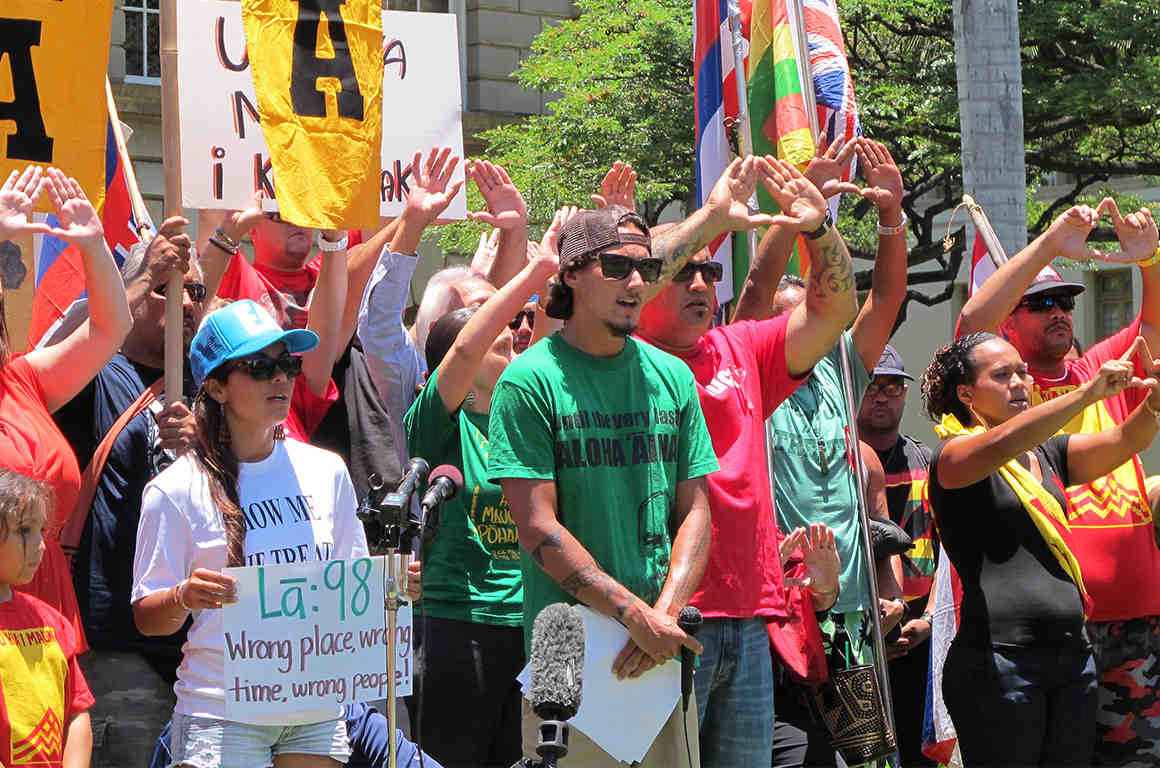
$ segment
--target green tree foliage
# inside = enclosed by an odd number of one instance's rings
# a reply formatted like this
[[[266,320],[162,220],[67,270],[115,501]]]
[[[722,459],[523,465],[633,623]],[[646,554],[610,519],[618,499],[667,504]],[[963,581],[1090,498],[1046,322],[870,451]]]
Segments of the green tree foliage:
[[[545,225],[558,204],[586,205],[607,167],[617,158],[632,163],[640,175],[639,197],[651,221],[668,202],[688,200],[694,185],[692,31],[690,0],[580,0],[581,16],[544,30],[517,74],[523,86],[558,95],[545,113],[483,133],[487,157],[505,165],[526,195],[533,223]],[[1028,182],[1032,194],[1028,225],[1033,237],[1071,203],[1098,201],[1117,177],[1160,175],[1160,3],[1135,0],[1026,0],[1020,3]],[[957,205],[963,193],[951,0],[838,0],[865,133],[889,145],[901,167],[908,192],[904,205],[911,220],[911,297],[930,304],[946,299],[963,255],[967,231],[957,223],[950,252],[943,252],[944,231],[934,220]],[[846,196],[840,223],[858,258],[873,259],[875,215],[868,204]],[[476,246],[478,230],[461,224],[444,233],[443,247],[468,253]],[[858,282],[868,287],[869,269],[863,269]],[[1124,197],[1125,206],[1140,202]]]

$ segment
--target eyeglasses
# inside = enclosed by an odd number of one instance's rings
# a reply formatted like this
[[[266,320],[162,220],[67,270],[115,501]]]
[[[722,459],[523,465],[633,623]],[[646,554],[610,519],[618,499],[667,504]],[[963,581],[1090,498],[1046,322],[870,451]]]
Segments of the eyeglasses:
[[[703,281],[707,283],[714,283],[720,281],[723,277],[723,265],[719,262],[707,261],[700,263],[688,263],[674,275],[673,280],[680,283],[691,282],[695,274],[699,272]]]
[[[183,285],[185,291],[193,302],[199,303],[205,300],[207,293],[206,286],[202,283],[188,282]],[[164,283],[152,289],[152,293],[159,298],[165,298],[167,294],[168,283]]]
[[[529,327],[534,329],[535,319],[535,314],[534,310],[525,310],[520,311],[508,324],[510,329],[517,330],[521,327],[525,319]]]
[[[867,398],[872,398],[881,393],[889,397],[897,397],[902,395],[907,389],[907,385],[905,381],[897,379],[893,379],[882,382],[873,381],[867,386],[864,396]]]
[[[276,358],[272,358],[265,355],[258,355],[233,361],[233,369],[243,371],[253,379],[259,381],[267,381],[273,378],[277,370],[281,370],[289,378],[293,378],[299,375],[302,369],[302,358],[288,353],[285,353]]]
[[[1048,295],[1044,296],[1035,296],[1023,299],[1018,306],[1025,308],[1034,313],[1048,312],[1057,307],[1066,312],[1074,310],[1075,304],[1075,300],[1073,296],[1059,295]]]
[[[652,283],[659,279],[664,263],[664,259],[649,257],[637,259],[625,255],[614,253],[600,253],[599,260],[602,272],[606,279],[623,280],[629,277],[632,271],[638,272],[645,283]]]

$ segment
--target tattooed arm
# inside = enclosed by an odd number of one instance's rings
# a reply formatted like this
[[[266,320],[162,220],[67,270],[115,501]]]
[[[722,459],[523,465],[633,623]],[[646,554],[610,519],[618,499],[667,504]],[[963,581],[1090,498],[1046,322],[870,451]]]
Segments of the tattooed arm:
[[[704,477],[678,482],[677,489],[677,510],[678,528],[672,549],[669,573],[655,608],[675,617],[686,606],[699,585],[707,565],[711,530],[707,483]]]
[[[677,627],[674,617],[650,606],[602,570],[590,553],[558,520],[555,482],[548,480],[504,478],[500,482],[518,528],[520,544],[533,558],[542,570],[555,580],[565,592],[597,611],[618,620],[628,629],[631,639],[629,646],[638,646],[653,662],[660,663],[675,656],[683,645],[699,653],[702,646]],[[674,600],[686,589],[691,593],[703,570],[707,550],[700,555],[700,568],[689,566],[681,569],[684,574],[672,588]],[[707,500],[705,500],[705,524],[707,528]],[[687,583],[696,576],[691,588]]]
[[[797,378],[810,371],[817,362],[833,348],[841,333],[853,319],[857,310],[857,303],[852,262],[847,248],[837,229],[832,227],[818,239],[806,239],[811,261],[809,282],[806,300],[791,312],[786,333],[786,355],[788,372]]]
[[[645,286],[644,298],[646,302],[660,292],[691,256],[707,246],[720,235],[730,231],[740,231],[774,224],[774,219],[770,215],[749,212],[748,202],[755,190],[760,168],[759,159],[749,156],[744,159],[736,158],[726,169],[715,185],[704,205],[683,221],[655,238],[652,244],[652,255],[665,260],[660,280]]]

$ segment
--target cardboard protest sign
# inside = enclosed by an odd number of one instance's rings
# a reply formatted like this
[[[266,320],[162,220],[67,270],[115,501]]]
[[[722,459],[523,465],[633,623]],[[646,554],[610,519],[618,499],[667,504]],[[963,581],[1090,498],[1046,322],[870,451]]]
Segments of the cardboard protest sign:
[[[260,111],[248,56],[240,3],[223,0],[183,0],[179,8],[179,41],[181,161],[183,206],[198,209],[242,209],[251,205],[254,192],[261,188],[269,199],[275,197],[275,167],[259,119]],[[387,218],[401,214],[406,197],[413,153],[446,146],[463,156],[458,40],[453,14],[382,11],[384,62],[381,161],[378,190],[379,215]],[[462,190],[443,216],[448,219],[466,218],[466,193]],[[456,170],[456,179],[464,179],[463,163]]]
[[[378,180],[381,174],[382,92],[382,8],[380,0],[242,0],[243,20],[262,129],[275,167],[281,172],[273,179],[282,217],[299,225],[327,229],[372,228],[378,224]]]
[[[228,720],[259,724],[299,724],[341,717],[341,707],[351,702],[385,699],[388,695],[386,619],[384,609],[384,557],[223,569],[237,579],[238,602],[223,607],[225,712]],[[411,609],[409,605],[399,610],[396,634],[396,695],[410,695],[412,688]]]
[[[0,5],[0,180],[31,163],[58,167],[79,181],[88,197],[99,208],[104,196],[104,184],[107,112],[104,80],[107,70],[113,0],[5,0]],[[49,210],[47,196],[38,201],[40,210]]]

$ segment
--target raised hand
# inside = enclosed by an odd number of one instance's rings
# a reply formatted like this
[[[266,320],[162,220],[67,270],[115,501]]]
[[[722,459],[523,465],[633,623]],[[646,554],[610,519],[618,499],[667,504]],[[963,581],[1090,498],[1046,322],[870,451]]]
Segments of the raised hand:
[[[471,212],[468,215],[470,219],[505,231],[527,226],[527,207],[522,195],[502,166],[483,160],[471,162],[467,174],[475,184],[484,198],[487,207],[487,211]],[[452,162],[451,169],[455,168]]]
[[[262,190],[260,189],[255,192],[250,206],[241,211],[228,211],[221,225],[222,232],[232,240],[237,242],[247,235],[260,222],[264,215],[262,204],[264,196]]]
[[[1089,247],[1086,241],[1090,234],[1099,223],[1100,215],[1096,210],[1086,205],[1077,205],[1070,208],[1054,220],[1045,234],[1052,246],[1053,253],[1075,261],[1083,261],[1095,258],[1100,259],[1104,258],[1103,252]]]
[[[762,183],[782,211],[771,218],[771,224],[785,226],[800,232],[808,232],[817,229],[825,219],[828,209],[826,202],[817,186],[800,173],[793,164],[767,155],[759,161]]]
[[[1105,197],[1098,206],[1098,214],[1109,214],[1116,234],[1121,246],[1121,253],[1103,253],[1103,260],[1112,263],[1135,263],[1151,259],[1160,247],[1160,233],[1149,209],[1145,207],[1125,217],[1121,213],[1115,200],[1110,197]]]
[[[864,137],[857,139],[857,153],[862,162],[862,173],[868,186],[856,192],[874,204],[882,212],[889,212],[893,214],[900,212],[904,193],[903,181],[900,170],[886,146],[876,141]],[[881,222],[888,226],[897,226],[897,222]]]
[[[1131,387],[1155,387],[1158,381],[1153,377],[1158,366],[1153,366],[1151,353],[1143,337],[1138,337],[1125,354],[1119,358],[1106,361],[1101,366],[1095,377],[1085,385],[1088,401],[1093,402],[1114,396]],[[1145,370],[1149,372],[1149,378],[1141,379],[1135,375],[1135,367],[1132,361],[1139,353],[1144,353],[1146,362]]]
[[[185,229],[190,223],[185,217],[176,216],[165,220],[155,236],[150,241],[144,258],[147,278],[151,289],[164,285],[173,271],[183,276],[189,269],[192,242]]]
[[[564,206],[555,213],[552,221],[546,230],[537,249],[541,258],[553,258],[558,266],[559,258],[559,236],[566,224],[578,213],[579,209],[575,206]]]
[[[772,216],[752,211],[749,206],[749,202],[753,195],[760,175],[758,158],[750,156],[733,160],[716,183],[706,201],[705,206],[711,217],[727,230],[741,231],[763,226],[770,226],[776,222]]]
[[[433,148],[424,162],[421,151],[414,154],[412,165],[412,179],[409,185],[411,190],[407,198],[403,215],[413,217],[425,226],[435,221],[446,209],[462,187],[463,181],[451,182],[454,170],[459,162],[459,158],[451,155],[450,148]]]
[[[470,267],[472,272],[479,275],[486,275],[490,270],[498,253],[499,239],[501,232],[498,228],[493,228],[488,232],[481,233],[478,245],[472,259]]]
[[[840,140],[826,146],[823,136],[818,147],[818,153],[807,165],[804,175],[820,192],[827,199],[842,193],[859,194],[859,189],[855,184],[840,181],[858,147],[858,141],[844,142]]]
[[[86,196],[81,186],[74,178],[66,177],[64,173],[55,168],[49,168],[41,184],[48,194],[60,222],[60,226],[47,229],[49,234],[90,251],[105,249],[103,225],[95,209]]]
[[[636,210],[635,190],[637,175],[631,165],[620,161],[616,161],[602,179],[600,194],[591,194],[591,200],[597,208],[605,208],[615,204],[633,211]]]
[[[7,240],[17,237],[48,233],[50,229],[46,224],[31,221],[33,207],[42,190],[43,170],[40,166],[28,165],[21,174],[14,170],[0,188],[0,241]]]

